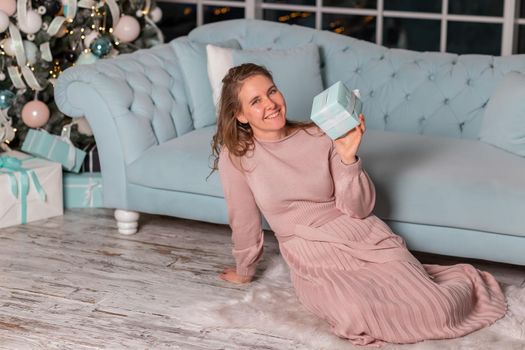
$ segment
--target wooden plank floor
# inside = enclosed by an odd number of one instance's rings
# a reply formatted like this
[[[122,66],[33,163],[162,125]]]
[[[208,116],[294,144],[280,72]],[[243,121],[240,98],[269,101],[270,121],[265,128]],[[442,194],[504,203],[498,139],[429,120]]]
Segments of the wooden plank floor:
[[[247,330],[206,330],[186,322],[178,309],[201,299],[229,300],[242,298],[250,286],[226,283],[216,276],[223,267],[232,265],[230,230],[228,226],[154,215],[142,215],[140,233],[133,236],[117,235],[112,209],[76,209],[66,211],[64,216],[0,230],[0,349],[271,349],[307,349],[304,344],[271,334]],[[500,282],[517,285],[525,285],[525,267],[432,255],[414,252],[415,256],[423,263],[449,264],[467,262],[494,274]],[[263,271],[270,257],[279,255],[277,242],[270,231],[265,237],[265,259],[261,262],[259,271]]]

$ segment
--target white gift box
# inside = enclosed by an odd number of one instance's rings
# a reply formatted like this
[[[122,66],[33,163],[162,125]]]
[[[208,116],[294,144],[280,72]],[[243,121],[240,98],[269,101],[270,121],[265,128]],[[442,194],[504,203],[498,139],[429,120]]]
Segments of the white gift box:
[[[18,151],[11,151],[0,154],[0,228],[29,222],[56,216],[63,215],[62,168],[61,164],[34,157]]]

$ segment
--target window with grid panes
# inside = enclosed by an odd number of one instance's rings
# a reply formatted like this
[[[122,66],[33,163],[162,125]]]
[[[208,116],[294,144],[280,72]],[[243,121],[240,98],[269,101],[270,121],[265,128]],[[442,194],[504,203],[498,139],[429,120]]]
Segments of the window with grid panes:
[[[227,0],[195,0],[191,2],[180,0],[156,0],[165,15],[169,13],[168,18],[163,18],[161,27],[163,31],[170,31],[166,39],[181,35],[192,25],[196,26],[219,21],[237,18],[255,18],[325,30],[377,43],[384,46],[421,51],[434,51],[499,55],[525,52],[525,6],[520,6],[525,0],[341,0]],[[184,11],[184,6],[190,7],[194,12]]]

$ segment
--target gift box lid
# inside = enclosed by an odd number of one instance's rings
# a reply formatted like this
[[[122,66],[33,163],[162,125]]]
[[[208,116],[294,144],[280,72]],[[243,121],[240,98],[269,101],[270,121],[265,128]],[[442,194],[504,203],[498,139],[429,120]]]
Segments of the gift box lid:
[[[33,155],[17,150],[11,150],[7,152],[0,152],[0,156],[7,156],[16,158],[23,162],[22,165],[25,168],[30,168],[35,169],[47,167],[61,167],[61,163],[46,159],[43,159],[37,156]]]

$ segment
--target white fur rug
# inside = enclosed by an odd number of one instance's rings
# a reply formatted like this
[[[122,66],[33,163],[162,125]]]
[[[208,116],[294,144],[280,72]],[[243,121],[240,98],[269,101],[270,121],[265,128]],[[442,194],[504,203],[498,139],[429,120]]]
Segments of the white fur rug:
[[[288,268],[280,256],[272,257],[262,277],[251,283],[242,300],[198,302],[189,306],[186,315],[196,315],[186,320],[209,329],[233,328],[240,329],[256,329],[266,333],[293,339],[311,349],[323,349],[338,350],[363,349],[363,346],[354,346],[349,342],[330,333],[327,323],[310,313],[299,303],[290,280]],[[509,304],[509,310],[506,316],[490,326],[459,338],[442,340],[428,340],[418,343],[402,345],[389,343],[381,348],[386,350],[403,349],[441,350],[445,349],[478,350],[491,350],[495,349],[516,350],[525,350],[525,288],[501,284]]]

